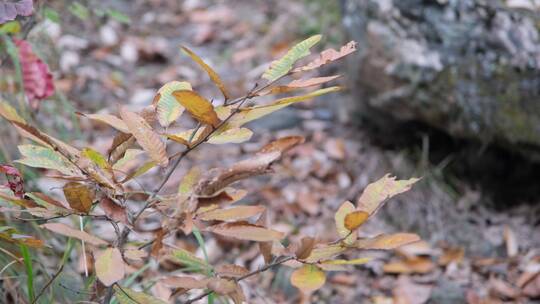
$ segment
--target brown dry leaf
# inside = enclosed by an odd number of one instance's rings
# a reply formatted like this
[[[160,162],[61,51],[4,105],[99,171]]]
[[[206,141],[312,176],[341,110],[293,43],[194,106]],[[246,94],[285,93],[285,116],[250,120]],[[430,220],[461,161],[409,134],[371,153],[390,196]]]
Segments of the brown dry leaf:
[[[275,152],[279,152],[283,154],[292,148],[300,144],[304,143],[305,138],[301,136],[285,136],[287,137],[282,137],[263,146],[257,153],[262,153],[260,154]]]
[[[395,287],[392,292],[393,294],[393,304],[422,304],[427,303],[430,297],[433,287],[432,285],[420,284],[415,283],[407,276],[400,276]]]
[[[312,251],[316,244],[316,239],[311,237],[305,237],[301,239],[301,244],[296,251],[295,254],[298,259],[305,259],[309,257]]]
[[[78,211],[83,213],[87,213],[90,211],[95,195],[94,191],[90,189],[87,185],[81,183],[75,182],[69,182],[63,186],[63,192],[66,199],[71,208]]]
[[[120,222],[127,225],[128,224],[128,220],[126,210],[125,208],[117,204],[109,198],[105,197],[101,201],[99,205],[107,216],[108,217],[114,221],[119,222]]]
[[[114,136],[113,142],[107,152],[108,157],[110,164],[114,165],[124,156],[127,150],[133,146],[136,140],[130,133],[124,133],[120,132]]]
[[[522,293],[526,296],[532,298],[536,298],[540,297],[540,272],[537,272],[535,276],[526,283],[522,289]]]
[[[227,91],[225,86],[218,74],[209,66],[197,55],[191,50],[189,48],[182,46],[182,50],[191,57],[193,61],[194,61],[198,64],[206,71],[208,75],[211,79],[216,85],[222,93],[225,99],[225,100],[229,100],[230,96]]]
[[[124,252],[124,257],[131,260],[138,261],[142,261],[142,259],[146,258],[148,255],[146,251],[138,249],[126,249]]]
[[[251,177],[267,173],[271,164],[280,158],[281,153],[276,151],[276,152],[263,153],[255,155],[255,156],[237,163],[228,169],[220,168],[216,168],[209,171],[201,179],[197,185],[194,193],[199,196],[214,196],[219,193],[220,190],[237,181]]]
[[[116,116],[109,114],[86,114],[78,112],[76,112],[76,114],[89,118],[89,119],[97,121],[108,124],[110,126],[123,133],[130,133],[130,132],[127,125],[126,125],[124,121]]]
[[[414,258],[409,258],[401,261],[397,261],[388,263],[383,266],[383,271],[387,273],[391,273],[395,274],[398,273],[403,274],[418,273],[423,274],[428,273],[434,270],[436,266],[431,260],[430,258],[424,257],[412,257]]]
[[[115,283],[124,278],[125,272],[125,266],[123,261],[122,256],[118,248],[108,248],[103,251],[97,254],[96,253],[95,267],[96,275],[99,280],[106,286],[110,286]]]
[[[163,228],[159,228],[161,229],[158,229],[155,236],[155,240],[152,245],[151,252],[151,256],[157,258],[159,255],[160,250],[163,248],[163,240],[166,234],[166,232]]]
[[[297,269],[292,273],[290,278],[291,284],[299,289],[304,293],[310,293],[322,287],[326,281],[326,277],[324,272],[318,267],[314,265],[307,264]]]
[[[355,242],[353,246],[360,249],[385,250],[391,250],[412,243],[419,241],[421,239],[418,235],[410,233],[395,233],[397,234],[384,235],[380,235],[373,238],[360,239]]]
[[[294,80],[288,84],[283,86],[278,86],[274,87],[269,90],[264,91],[258,94],[262,96],[272,94],[278,94],[290,92],[299,89],[306,88],[314,86],[318,86],[336,79],[340,77],[340,75],[333,75],[335,76],[319,77],[312,78],[306,79],[300,79]]]
[[[221,122],[216,113],[213,106],[210,102],[200,95],[193,91],[187,90],[179,90],[172,93],[172,94],[181,105],[198,121],[202,123],[217,127]]]
[[[352,53],[356,50],[356,41],[350,41],[345,45],[341,47],[339,51],[332,49],[328,49],[320,53],[319,58],[311,62],[304,66],[294,69],[293,72],[299,72],[311,70],[318,68],[324,65],[337,60]]]
[[[225,279],[217,278],[210,278],[208,284],[207,283],[208,288],[216,292],[217,294],[222,295],[226,295],[236,291],[236,288],[237,284],[233,281]]]
[[[246,222],[238,222],[234,223],[225,223],[208,227],[206,230],[223,236],[230,237],[242,240],[248,240],[262,242],[272,241],[276,240],[280,240],[284,237],[283,233]]]
[[[374,214],[382,205],[385,201],[398,194],[408,191],[414,183],[415,183],[420,179],[416,178],[412,178],[408,180],[396,180],[396,178],[387,174],[377,181],[368,185],[364,190],[357,202],[357,206],[358,210],[364,211],[370,214]]]
[[[449,248],[445,249],[443,253],[439,259],[438,264],[442,266],[446,266],[450,264],[451,263],[459,263],[463,260],[465,251],[464,248],[457,247],[455,248]]]
[[[166,152],[166,146],[161,140],[158,134],[153,131],[151,127],[144,118],[137,114],[128,110],[124,105],[120,109],[120,116],[127,126],[130,132],[139,144],[150,156],[156,163],[163,167],[167,166],[169,162]]]
[[[507,282],[497,278],[493,277],[491,277],[489,281],[489,286],[490,294],[501,298],[510,299],[515,299],[519,297],[520,296],[520,292],[518,289]]]
[[[99,245],[105,245],[109,244],[105,241],[87,233],[83,231],[76,230],[64,224],[60,223],[48,223],[40,225],[40,226],[51,231],[62,235],[79,239],[84,241],[90,244],[98,246]]]
[[[227,221],[242,220],[262,213],[265,209],[265,206],[241,206],[233,207],[225,209],[217,209],[205,212],[198,215],[197,217],[202,220],[209,221]]]
[[[350,231],[353,231],[362,225],[368,219],[370,215],[366,212],[362,211],[354,211],[354,212],[347,214],[344,219],[344,227]]]
[[[71,208],[69,205],[63,202],[58,201],[43,193],[33,192],[31,194],[44,201],[50,204],[61,208],[70,210]],[[35,203],[32,207],[36,207]],[[31,204],[33,204],[34,203],[32,201]],[[20,200],[23,201],[25,200]]]
[[[273,242],[259,242],[258,244],[260,253],[261,253],[263,257],[266,264],[271,263],[272,259],[272,254]],[[262,227],[267,227],[268,225],[268,214],[267,210],[265,210],[256,222],[256,224]]]
[[[207,287],[209,279],[203,278],[198,278],[186,276],[177,277],[178,276],[168,277],[159,281],[170,287],[176,288],[191,289],[203,289]]]
[[[241,266],[232,264],[223,264],[216,267],[215,266],[215,271],[220,277],[231,278],[239,278],[249,273],[249,270]]]
[[[324,147],[326,154],[330,157],[337,160],[342,160],[346,158],[346,149],[345,142],[340,138],[332,138],[334,139],[329,139],[325,142]]]

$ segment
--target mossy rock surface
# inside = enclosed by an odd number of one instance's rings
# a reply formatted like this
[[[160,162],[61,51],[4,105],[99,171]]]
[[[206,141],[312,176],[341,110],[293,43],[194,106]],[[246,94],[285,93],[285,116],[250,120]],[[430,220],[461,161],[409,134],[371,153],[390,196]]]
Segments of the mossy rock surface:
[[[349,59],[348,68],[355,96],[352,106],[361,119],[383,126],[390,122],[418,121],[442,130],[455,137],[476,140],[518,151],[530,158],[540,160],[540,9],[533,4],[517,7],[511,5],[509,1],[492,0],[343,0],[343,23],[349,38],[358,41],[359,52]]]

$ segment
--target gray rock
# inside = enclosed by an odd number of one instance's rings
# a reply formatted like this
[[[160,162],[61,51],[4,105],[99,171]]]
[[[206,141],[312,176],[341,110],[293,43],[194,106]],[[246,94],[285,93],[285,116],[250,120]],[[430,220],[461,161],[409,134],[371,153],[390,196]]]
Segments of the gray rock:
[[[358,42],[359,51],[348,61],[355,97],[352,107],[365,119],[383,126],[390,121],[418,121],[443,130],[452,136],[492,143],[523,152],[540,160],[540,70],[540,9],[531,1],[529,6],[512,7],[511,1],[493,0],[342,0],[344,26],[350,38]]]

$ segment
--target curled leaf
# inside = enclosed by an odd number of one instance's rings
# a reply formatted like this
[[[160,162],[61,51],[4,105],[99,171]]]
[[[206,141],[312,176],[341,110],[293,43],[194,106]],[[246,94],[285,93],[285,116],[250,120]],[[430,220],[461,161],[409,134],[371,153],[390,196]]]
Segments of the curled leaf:
[[[370,215],[375,213],[382,205],[385,201],[396,195],[410,190],[411,186],[419,180],[418,178],[413,178],[406,180],[396,180],[396,178],[387,174],[377,181],[368,185],[364,190],[357,202],[357,209],[369,213]]]
[[[347,244],[352,244],[357,237],[351,233],[352,231],[345,226],[345,217],[350,213],[355,211],[355,207],[350,201],[345,201],[336,212],[334,217],[335,221],[336,227],[338,234],[341,238],[345,238],[344,243]]]
[[[12,166],[8,165],[4,165],[0,164],[0,173],[4,173],[6,175],[8,183],[9,188],[11,189],[14,195],[20,198],[23,198],[24,194],[24,186],[22,176],[18,169]]]
[[[177,102],[175,98],[171,95],[173,91],[182,90],[192,90],[191,84],[187,82],[171,81],[162,86],[158,91],[156,96],[154,98],[153,103],[155,107],[158,120],[161,126],[168,127],[171,123],[175,121],[181,116],[184,111],[184,107]]]
[[[305,259],[310,256],[311,253],[316,244],[316,239],[311,237],[305,237],[301,239],[301,244],[296,251],[295,254],[298,259]]]

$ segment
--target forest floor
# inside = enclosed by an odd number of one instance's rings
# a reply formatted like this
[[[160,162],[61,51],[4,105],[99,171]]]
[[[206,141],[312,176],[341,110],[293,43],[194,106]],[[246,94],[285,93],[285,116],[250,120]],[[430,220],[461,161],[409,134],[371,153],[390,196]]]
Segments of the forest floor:
[[[264,273],[243,287],[251,303],[401,303],[527,303],[540,296],[540,251],[539,206],[523,204],[497,211],[487,203],[480,190],[445,174],[445,162],[435,164],[428,162],[429,138],[409,147],[391,150],[375,145],[365,132],[357,128],[346,110],[351,98],[346,92],[281,111],[252,125],[256,135],[248,142],[240,145],[204,146],[193,153],[169,181],[164,192],[173,191],[184,174],[193,165],[209,168],[229,164],[256,150],[271,139],[286,135],[303,135],[307,142],[296,149],[274,168],[274,175],[240,184],[252,193],[245,199],[249,202],[257,201],[272,210],[273,228],[290,234],[292,239],[297,235],[312,235],[321,240],[334,239],[334,211],[346,200],[355,201],[366,185],[391,172],[400,178],[423,177],[422,181],[409,192],[390,201],[380,215],[363,226],[361,234],[372,236],[382,232],[409,231],[418,233],[426,240],[401,249],[396,253],[371,253],[376,259],[349,272],[330,273],[327,285],[307,299],[287,282],[291,270],[285,267]],[[29,36],[40,47],[37,51],[55,72],[58,93],[55,101],[43,101],[37,117],[49,129],[77,145],[89,141],[96,150],[104,152],[110,146],[114,133],[109,128],[69,115],[74,110],[85,113],[116,113],[118,104],[125,104],[137,111],[149,105],[160,86],[171,80],[187,81],[206,96],[220,96],[204,72],[179,51],[179,45],[188,45],[219,73],[235,97],[244,94],[255,84],[269,61],[282,55],[295,41],[316,33],[326,36],[320,49],[340,46],[346,39],[339,25],[339,7],[331,1],[252,1],[248,0],[214,1],[197,0],[183,1],[118,1],[111,3],[132,19],[128,25],[92,17],[85,21],[68,14],[62,14],[62,23],[39,24]],[[256,270],[263,262],[256,246],[208,238],[206,244],[211,261],[228,261]],[[196,250],[196,241],[177,235],[164,240],[166,244]],[[153,189],[157,177],[165,173],[156,170],[137,179],[137,187]],[[46,190],[62,185],[55,179],[41,178],[34,180],[37,187]],[[112,227],[95,225],[95,233],[100,236],[113,235]],[[170,291],[161,286],[152,288],[154,295],[165,298]],[[140,276],[151,277],[159,274],[160,267],[151,267]],[[61,12],[67,10],[63,1],[51,1],[51,6]],[[325,70],[324,74],[343,73],[338,64]],[[83,272],[82,265],[72,265],[72,272]],[[339,81],[346,86],[347,75],[343,75]],[[146,222],[149,229],[160,223]],[[40,31],[47,32],[46,40]]]

